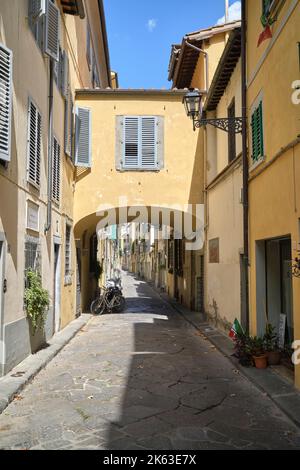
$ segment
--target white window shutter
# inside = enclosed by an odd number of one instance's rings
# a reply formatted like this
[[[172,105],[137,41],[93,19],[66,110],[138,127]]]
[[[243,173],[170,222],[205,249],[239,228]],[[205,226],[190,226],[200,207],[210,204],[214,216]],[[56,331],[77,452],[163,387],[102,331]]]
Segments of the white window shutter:
[[[41,115],[38,110],[34,103],[30,99],[29,103],[28,118],[28,162],[27,166],[28,172],[28,181],[36,186],[40,186],[40,172],[42,141],[41,143],[42,128]]]
[[[61,171],[60,164],[61,166],[60,157],[60,146],[56,138],[54,136],[52,146],[52,197],[58,204],[60,200],[60,183]]]
[[[75,165],[81,167],[91,167],[91,111],[89,108],[77,107],[76,110],[76,117],[75,140]]]
[[[45,47],[44,52],[55,60],[59,62],[59,30],[60,12],[56,5],[50,0],[46,0],[45,28]]]
[[[68,90],[69,70],[69,66],[68,55],[66,51],[63,51],[61,59],[62,60],[61,69],[61,90],[64,97],[67,98]]]
[[[133,116],[125,116],[124,121],[124,135],[123,158],[123,167],[127,169],[131,169],[138,168],[139,164],[139,117]]]
[[[142,169],[155,169],[157,161],[157,137],[156,139],[157,131],[157,121],[156,117],[151,116],[147,117],[140,117],[141,148],[140,165]]]
[[[0,159],[6,161],[10,161],[11,155],[11,132],[12,110],[12,52],[0,43]]]
[[[64,150],[66,154],[70,157],[72,156],[72,145],[73,123],[73,102],[72,97],[70,89],[66,100],[65,101],[65,123],[64,144]]]

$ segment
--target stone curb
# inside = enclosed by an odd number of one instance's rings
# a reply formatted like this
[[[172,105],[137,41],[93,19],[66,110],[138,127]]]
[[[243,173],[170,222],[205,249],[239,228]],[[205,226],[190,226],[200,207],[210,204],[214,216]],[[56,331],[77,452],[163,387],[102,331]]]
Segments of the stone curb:
[[[287,380],[277,374],[270,368],[266,370],[259,370],[252,367],[243,367],[236,358],[232,356],[233,352],[233,347],[232,342],[225,334],[211,326],[205,319],[204,315],[198,312],[194,312],[181,305],[169,298],[167,294],[161,292],[151,283],[150,285],[155,292],[159,294],[163,301],[167,303],[189,323],[196,329],[200,331],[225,357],[230,360],[236,369],[257,388],[271,399],[281,411],[291,419],[296,426],[300,427],[300,392]]]
[[[93,315],[88,314],[84,314],[74,320],[62,330],[53,336],[47,343],[49,346],[40,350],[36,353],[29,356],[14,368],[6,375],[0,379],[0,415],[3,411],[15,397],[65,346],[80,330],[84,326],[85,326]],[[19,377],[13,376],[20,373]]]

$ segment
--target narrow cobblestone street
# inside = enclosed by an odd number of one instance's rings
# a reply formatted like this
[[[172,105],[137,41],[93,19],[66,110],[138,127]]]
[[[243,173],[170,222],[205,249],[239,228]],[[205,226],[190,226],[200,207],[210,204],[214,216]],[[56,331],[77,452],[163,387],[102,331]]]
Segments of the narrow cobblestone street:
[[[166,303],[145,283],[137,280],[129,274],[123,274],[124,291],[127,301],[126,313],[94,317],[48,366],[43,370],[8,407],[0,417],[0,448],[29,449],[204,449],[300,449],[300,433],[291,421],[267,398],[234,369],[232,364]]]

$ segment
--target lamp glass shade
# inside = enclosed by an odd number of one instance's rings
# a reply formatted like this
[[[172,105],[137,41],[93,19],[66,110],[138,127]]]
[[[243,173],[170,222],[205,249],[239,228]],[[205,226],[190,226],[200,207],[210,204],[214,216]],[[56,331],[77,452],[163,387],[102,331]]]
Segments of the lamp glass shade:
[[[187,116],[193,118],[193,119],[199,116],[200,115],[201,99],[201,95],[199,91],[197,90],[192,90],[194,91],[190,91],[184,96],[183,100],[183,104],[184,104]]]

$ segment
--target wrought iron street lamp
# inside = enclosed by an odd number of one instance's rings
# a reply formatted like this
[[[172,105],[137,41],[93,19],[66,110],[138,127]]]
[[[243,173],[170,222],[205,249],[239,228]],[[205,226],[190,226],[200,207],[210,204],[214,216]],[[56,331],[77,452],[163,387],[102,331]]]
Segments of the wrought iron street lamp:
[[[226,132],[233,131],[236,133],[242,133],[242,128],[243,118],[241,117],[216,118],[212,119],[207,119],[202,110],[202,98],[201,94],[198,90],[194,89],[187,92],[183,98],[183,102],[186,112],[187,116],[193,120],[193,126],[194,132],[198,128],[208,125],[212,125]]]

